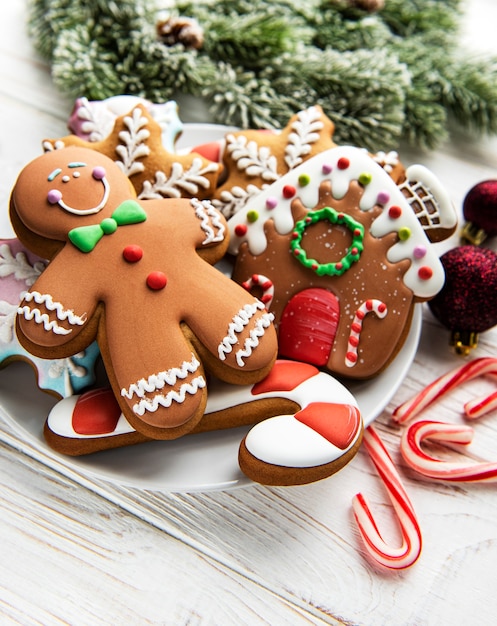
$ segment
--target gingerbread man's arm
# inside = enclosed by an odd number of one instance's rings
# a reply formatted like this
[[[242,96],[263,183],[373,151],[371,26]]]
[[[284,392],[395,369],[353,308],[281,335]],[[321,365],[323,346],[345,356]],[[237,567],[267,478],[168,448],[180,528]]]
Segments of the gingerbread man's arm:
[[[99,308],[89,286],[85,284],[84,276],[79,276],[77,281],[63,274],[64,254],[60,254],[51,263],[25,295],[18,308],[16,328],[20,343],[33,355],[48,358],[62,358],[76,353],[84,349],[95,339],[99,313]]]

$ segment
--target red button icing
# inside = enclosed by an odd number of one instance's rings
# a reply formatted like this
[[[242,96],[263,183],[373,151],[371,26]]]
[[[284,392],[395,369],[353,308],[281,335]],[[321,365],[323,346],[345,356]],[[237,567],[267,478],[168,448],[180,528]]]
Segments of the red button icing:
[[[317,374],[319,370],[311,365],[297,362],[277,360],[268,376],[254,386],[252,390],[252,395],[258,395],[271,392],[282,391],[290,391],[294,389],[303,382]]]
[[[136,245],[129,245],[124,248],[123,253],[123,257],[127,262],[131,263],[135,263],[141,260],[143,256],[143,250],[140,246]]]
[[[111,389],[97,389],[82,394],[76,403],[72,417],[72,425],[75,432],[82,435],[100,435],[112,433],[115,429],[121,414],[121,410]]]
[[[306,425],[337,447],[342,450],[346,449],[353,441],[360,427],[360,413],[358,409],[352,405],[316,402],[310,404],[305,408],[294,416],[298,421]]]
[[[146,281],[148,287],[153,290],[159,290],[164,289],[167,283],[167,279],[166,275],[162,272],[158,271],[154,271],[149,274]]]

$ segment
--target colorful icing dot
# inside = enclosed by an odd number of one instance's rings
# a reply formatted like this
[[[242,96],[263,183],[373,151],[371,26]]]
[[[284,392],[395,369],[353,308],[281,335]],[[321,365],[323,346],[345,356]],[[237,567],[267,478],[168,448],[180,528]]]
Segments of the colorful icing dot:
[[[390,195],[388,192],[384,191],[380,191],[377,196],[377,201],[378,203],[383,205],[387,203],[390,199]]]
[[[418,271],[418,275],[421,280],[429,280],[433,275],[433,271],[430,267],[426,266],[422,266]]]
[[[309,175],[307,174],[301,174],[298,179],[298,182],[301,187],[306,186],[310,183],[311,179]]]
[[[427,251],[427,249],[425,245],[419,244],[420,245],[416,245],[413,251],[413,255],[416,259],[420,259],[424,257],[426,255]]]
[[[47,199],[50,204],[56,204],[60,201],[62,197],[62,193],[58,190],[54,189],[49,191],[47,195]]]
[[[350,165],[350,161],[349,159],[345,157],[341,157],[338,161],[337,163],[337,167],[341,170],[343,170],[347,169]]]
[[[293,186],[289,185],[285,185],[283,188],[282,193],[285,198],[289,199],[293,197],[296,193],[296,188]]]
[[[266,207],[269,211],[277,207],[278,201],[276,197],[272,196],[271,196],[266,199]]]
[[[113,234],[117,229],[117,222],[112,218],[105,218],[100,224],[100,226],[105,235]]]
[[[135,263],[141,260],[143,256],[143,250],[140,246],[136,245],[129,245],[124,248],[123,253],[123,257],[127,262],[131,263]]]
[[[364,172],[359,175],[358,180],[361,185],[366,186],[371,183],[372,179],[372,174],[368,173],[369,172]]]
[[[326,175],[330,174],[332,172],[333,168],[331,164],[323,164],[322,167],[322,173]]]
[[[388,214],[391,219],[398,219],[402,214],[402,210],[398,205],[394,205],[389,208],[388,213]]]
[[[244,224],[239,224],[235,226],[234,231],[235,235],[239,237],[243,237],[247,232],[247,226]]]
[[[403,227],[399,229],[398,234],[399,237],[401,241],[404,241],[408,240],[411,235],[411,229],[407,227]]]
[[[147,276],[146,283],[149,288],[153,290],[160,290],[166,287],[167,281],[167,277],[163,272],[159,271],[154,271]]]
[[[93,169],[92,174],[93,178],[97,180],[101,180],[105,177],[106,173],[105,168],[101,166],[97,166]]]
[[[257,211],[255,210],[251,210],[249,211],[248,211],[246,216],[249,223],[254,223],[259,217],[259,215]]]

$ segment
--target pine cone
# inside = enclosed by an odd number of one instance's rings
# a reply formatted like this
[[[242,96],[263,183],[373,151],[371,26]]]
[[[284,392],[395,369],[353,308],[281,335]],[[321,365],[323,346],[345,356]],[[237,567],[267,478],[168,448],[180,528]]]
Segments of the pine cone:
[[[179,16],[181,17],[169,17],[158,22],[156,28],[158,37],[165,45],[170,46],[177,44],[181,44],[187,49],[201,49],[204,39],[203,30],[195,19]]]

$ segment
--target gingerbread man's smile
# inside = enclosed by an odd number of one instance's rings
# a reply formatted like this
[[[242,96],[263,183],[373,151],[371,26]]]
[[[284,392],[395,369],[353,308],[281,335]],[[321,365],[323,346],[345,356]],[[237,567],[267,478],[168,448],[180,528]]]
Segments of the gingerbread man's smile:
[[[104,168],[100,166],[95,166],[90,174],[97,182],[101,182],[103,186],[103,192],[102,197],[96,206],[88,208],[80,208],[71,206],[63,200],[63,194],[61,190],[57,188],[50,189],[47,195],[47,199],[50,204],[57,204],[63,209],[71,214],[80,215],[88,215],[97,213],[103,209],[107,202],[109,195],[110,188],[106,176],[106,172]],[[82,162],[70,162],[67,166],[73,172],[71,177],[68,173],[63,175],[61,168],[57,168],[51,172],[47,178],[50,183],[59,177],[63,184],[67,184],[72,181],[77,181],[81,176],[81,168],[87,167],[87,164]]]

